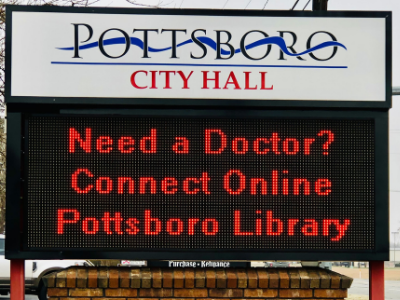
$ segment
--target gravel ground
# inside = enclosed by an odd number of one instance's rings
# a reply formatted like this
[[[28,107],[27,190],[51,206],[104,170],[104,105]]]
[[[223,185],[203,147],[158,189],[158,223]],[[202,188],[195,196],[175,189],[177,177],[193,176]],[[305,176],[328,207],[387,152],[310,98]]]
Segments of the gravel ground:
[[[349,297],[345,299],[350,300],[369,300],[369,296],[363,295],[349,295]]]

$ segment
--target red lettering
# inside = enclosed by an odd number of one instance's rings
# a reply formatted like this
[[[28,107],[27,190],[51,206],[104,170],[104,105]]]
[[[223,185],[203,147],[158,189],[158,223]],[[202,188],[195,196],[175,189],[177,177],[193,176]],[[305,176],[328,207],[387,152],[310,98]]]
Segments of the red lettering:
[[[114,218],[110,217],[110,213],[109,212],[105,212],[103,217],[101,220],[103,221],[104,225],[104,230],[108,235],[113,234],[113,233],[110,228],[110,223],[113,222],[114,222],[114,228],[116,233],[119,234],[123,234],[123,232],[121,230],[121,223],[123,220],[120,212],[116,212],[114,216]]]
[[[161,189],[164,193],[165,194],[174,194],[177,192],[178,188],[177,189],[178,184],[177,180],[174,178],[166,178],[162,180],[161,185]]]
[[[282,181],[282,194],[284,195],[288,195],[289,193],[289,179],[287,178],[283,178]],[[281,172],[284,174],[288,174],[288,170],[285,170]]]
[[[279,219],[275,219],[274,220],[272,211],[267,211],[267,218],[266,222],[267,230],[267,235],[278,236],[279,234],[280,236],[283,231],[283,224],[281,220]],[[274,230],[274,226],[275,228],[277,230]],[[276,226],[273,225],[275,224]]]
[[[309,224],[305,224],[302,228],[302,233],[306,236],[317,236],[318,234],[318,223],[313,219],[307,219],[303,221]]]
[[[167,232],[171,235],[180,235],[183,231],[183,222],[178,218],[174,218],[176,219],[170,219],[167,221],[166,228]],[[174,231],[173,226],[174,223],[176,223],[176,231]]]
[[[216,219],[205,219],[202,223],[202,231],[204,234],[205,235],[215,235],[217,234],[219,229],[219,225]],[[211,231],[210,228],[210,226],[211,227]],[[211,223],[211,226],[210,225]]]
[[[303,195],[310,195],[310,182],[306,179],[301,178],[298,178],[294,179],[294,195],[299,195],[300,193],[300,185],[303,184]]]
[[[219,75],[220,71],[213,71],[215,75],[215,77],[213,78],[208,78],[207,73],[210,71],[202,71],[203,75],[203,85],[202,89],[208,89],[208,81],[214,81],[215,83],[214,89],[220,89],[219,84]]]
[[[165,85],[164,89],[171,89],[170,82],[170,74],[174,74],[177,72],[173,71],[159,71],[159,74],[165,73]]]
[[[253,235],[253,232],[242,232],[241,229],[241,222],[240,218],[241,212],[240,210],[236,210],[235,212],[234,210],[234,235],[244,236]]]
[[[156,181],[151,177],[141,177],[139,180],[139,193],[141,194],[145,194],[146,192],[146,185],[149,181],[150,185],[150,193],[152,194],[156,194]]]
[[[155,129],[151,129],[150,134],[151,135],[147,137],[143,137],[140,141],[140,149],[143,153],[150,154],[156,153],[157,149],[157,130]]]
[[[219,129],[206,129],[205,132],[205,153],[208,154],[218,154],[222,153],[225,149],[227,145],[227,139],[225,134]],[[218,150],[211,150],[211,135],[212,133],[217,134],[220,136],[220,146]]]
[[[278,172],[277,170],[273,170],[272,173],[272,195],[278,195],[278,182],[279,184]]]
[[[195,178],[186,178],[183,182],[183,191],[187,194],[193,195],[198,193],[201,190],[198,188],[190,189],[189,183],[192,182],[195,184],[199,184],[200,182],[201,181]]]
[[[261,142],[265,144],[269,144],[269,140],[265,138],[258,138],[254,141],[253,146],[254,150],[256,153],[261,155],[266,154],[271,150],[267,148],[265,148],[262,150],[260,150],[260,144]]]
[[[176,137],[176,143],[172,146],[172,150],[177,154],[188,154],[189,152],[189,141],[184,137]]]
[[[279,141],[281,140],[278,135],[278,133],[272,133],[272,138],[270,139],[272,142],[272,149],[274,153],[279,155],[280,154],[282,153],[279,150]]]
[[[123,194],[124,192],[124,187],[126,182],[128,182],[128,193],[130,194],[134,194],[135,191],[134,186],[134,181],[132,178],[128,177],[119,177],[117,183],[117,193],[119,194]]]
[[[229,75],[225,85],[223,89],[229,89],[227,88],[228,84],[232,84],[236,87],[233,89],[241,89],[239,85],[235,75],[233,71],[231,71]]]
[[[328,139],[323,145],[322,149],[326,151],[323,152],[323,155],[329,155],[328,149],[330,144],[334,141],[334,134],[329,130],[322,130],[324,131],[320,131],[317,135],[319,136],[328,135]]]
[[[286,138],[283,142],[283,152],[287,154],[288,155],[294,155],[298,153],[299,151],[299,143],[297,139],[293,138]],[[292,149],[290,150],[290,144],[292,144],[291,146]]]
[[[72,174],[71,179],[71,185],[74,190],[78,193],[80,194],[84,194],[88,193],[92,188],[93,190],[93,185],[89,185],[85,188],[84,189],[80,189],[78,185],[78,178],[79,174],[83,173],[90,177],[90,178],[94,176],[88,169],[78,169]]]
[[[121,137],[118,142],[118,150],[122,153],[127,153],[127,154],[131,153],[136,149],[133,147],[135,143],[135,140],[130,137]]]
[[[273,90],[273,84],[271,87],[267,88],[265,85],[265,76],[266,78],[265,74],[268,72],[260,72],[261,76],[261,90]]]
[[[149,72],[142,70],[138,70],[140,71],[137,71],[132,74],[130,79],[131,81],[132,86],[138,89],[144,89],[148,87],[146,86],[138,86],[136,83],[135,78],[138,73],[145,73],[147,77],[147,73]]]
[[[323,196],[329,195],[331,192],[331,181],[328,179],[318,179],[315,183],[315,191],[318,195]]]
[[[126,228],[126,232],[130,235],[136,235],[139,231],[138,227],[135,225],[139,224],[139,222],[137,218],[128,218],[130,219],[126,220],[126,225],[127,223],[128,228]]]
[[[238,195],[242,193],[245,188],[246,184],[246,178],[241,171],[237,170],[231,170],[226,174],[225,174],[223,179],[224,189],[231,195]],[[233,190],[230,186],[231,175],[235,175],[239,177],[239,187],[235,190]]]
[[[340,220],[334,219],[326,219],[328,220],[323,220],[323,235],[325,236],[329,236],[329,228],[332,224],[333,225],[335,226],[337,231],[338,231],[338,235],[336,237],[332,238],[331,237],[331,241],[339,241],[345,234],[345,232],[350,224],[350,220],[348,219],[344,220],[343,224],[340,224]]]
[[[79,212],[75,209],[58,209],[57,214],[57,234],[59,234],[60,235],[64,233],[64,224],[73,224],[77,223],[80,218],[80,216]],[[65,215],[67,214],[71,214],[73,215],[72,219],[65,219]]]
[[[236,154],[246,154],[248,151],[248,141],[244,138],[235,138],[232,142],[232,151]],[[241,148],[239,151],[239,144],[241,144]]]
[[[257,85],[254,87],[250,87],[250,76],[251,72],[244,72],[245,74],[245,90],[253,90],[257,89]]]
[[[108,194],[111,192],[113,184],[112,180],[108,177],[99,177],[96,181],[96,190],[101,194]]]
[[[176,72],[180,75],[183,81],[183,88],[181,89],[189,89],[188,85],[188,81],[191,76],[193,73],[193,71],[191,71],[189,75],[186,77],[184,73],[181,71]]]
[[[308,138],[310,139],[304,139],[304,155],[310,155],[311,150],[310,147],[311,149],[311,144],[316,140],[314,139]]]
[[[188,221],[188,235],[194,235],[194,229],[195,225],[199,222],[199,219],[195,218],[190,218]]]
[[[77,141],[82,149],[87,153],[91,153],[91,128],[86,128],[85,131],[86,140],[83,140],[80,135],[78,131],[77,132],[74,128],[70,128],[69,131],[69,152],[71,153],[75,153],[75,142]]]
[[[151,78],[152,80],[152,84],[150,88],[151,89],[157,89],[156,82],[156,77],[157,71],[150,71],[152,76]]]
[[[116,214],[115,212],[115,216],[112,220],[112,218],[109,219],[112,221],[114,221],[115,229],[116,233],[119,234],[123,234],[123,232],[121,230],[121,224],[123,220],[121,216],[121,213],[117,212]]]
[[[82,227],[83,231],[85,234],[89,234],[92,235],[97,233],[99,229],[99,221],[95,218],[86,218],[83,220]],[[91,224],[91,231],[89,228],[89,221]]]
[[[288,234],[289,236],[293,236],[295,234],[294,230],[297,223],[298,225],[299,219],[289,219],[288,222]]]
[[[161,231],[162,226],[161,221],[157,218],[152,218],[151,215],[151,211],[149,210],[145,210],[145,235],[158,235]],[[154,227],[154,231],[153,232],[152,227]],[[154,226],[151,225],[154,224]]]
[[[202,184],[202,192],[203,190],[204,194],[209,195],[210,193],[210,191],[208,189],[208,183],[210,180],[209,176],[208,178],[208,174],[207,172],[203,172],[201,177],[200,180]]]
[[[112,147],[110,145],[114,144],[113,143],[113,141],[110,137],[106,136],[102,136],[98,138],[96,142],[96,146],[97,150],[101,153],[109,153],[112,151]],[[105,146],[109,146],[109,147],[105,147]]]
[[[262,235],[262,219],[258,218],[256,220],[256,231],[255,231],[256,233],[254,234],[258,235]],[[261,211],[259,210],[255,212],[258,214],[261,214]]]
[[[264,179],[260,178],[251,178],[250,181],[250,194],[253,195],[257,195],[258,193],[258,188],[257,188],[259,185],[260,194],[262,195],[266,195],[267,193],[267,183]]]

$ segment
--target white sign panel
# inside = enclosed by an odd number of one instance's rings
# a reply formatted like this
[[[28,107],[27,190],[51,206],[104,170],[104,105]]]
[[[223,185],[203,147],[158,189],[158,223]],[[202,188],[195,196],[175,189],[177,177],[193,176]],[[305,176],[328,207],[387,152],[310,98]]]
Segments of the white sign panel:
[[[135,9],[135,14],[110,13],[12,11],[11,70],[10,96],[39,97],[122,98],[128,101],[132,98],[181,99],[285,100],[344,101],[373,101],[384,102],[386,98],[386,19],[373,17],[299,17],[197,15],[183,11],[179,15],[157,14],[144,14]]]

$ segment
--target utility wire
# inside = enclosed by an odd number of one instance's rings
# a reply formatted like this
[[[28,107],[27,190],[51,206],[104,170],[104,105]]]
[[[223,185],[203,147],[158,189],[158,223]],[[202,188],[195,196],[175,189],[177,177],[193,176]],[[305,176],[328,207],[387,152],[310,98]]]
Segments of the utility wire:
[[[245,8],[243,9],[246,9],[252,1],[253,0],[249,0]]]
[[[311,1],[312,0],[308,0],[307,4],[304,6],[303,11],[305,10],[305,9]]]
[[[227,0],[222,8],[223,10],[225,7],[229,1],[230,0]]]
[[[300,0],[297,0],[293,6],[291,10],[295,10],[294,9],[297,5]]]
[[[269,1],[270,0],[266,0],[266,1],[262,9],[263,10],[264,10]]]

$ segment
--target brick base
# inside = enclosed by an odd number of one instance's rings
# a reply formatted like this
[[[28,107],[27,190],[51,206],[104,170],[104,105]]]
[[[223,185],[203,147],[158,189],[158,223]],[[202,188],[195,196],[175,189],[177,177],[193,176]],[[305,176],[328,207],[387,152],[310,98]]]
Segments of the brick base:
[[[48,295],[51,300],[90,300],[94,299],[101,300],[105,299],[118,300],[209,300],[213,299],[226,300],[232,299],[239,300],[250,299],[254,300],[265,299],[302,299],[306,300],[317,299],[343,299],[347,297],[347,289],[351,286],[353,279],[331,271],[317,268],[310,268],[266,269],[262,268],[234,269],[192,269],[172,268],[168,269],[152,268],[80,268],[75,267],[45,276],[44,281],[48,288]]]

